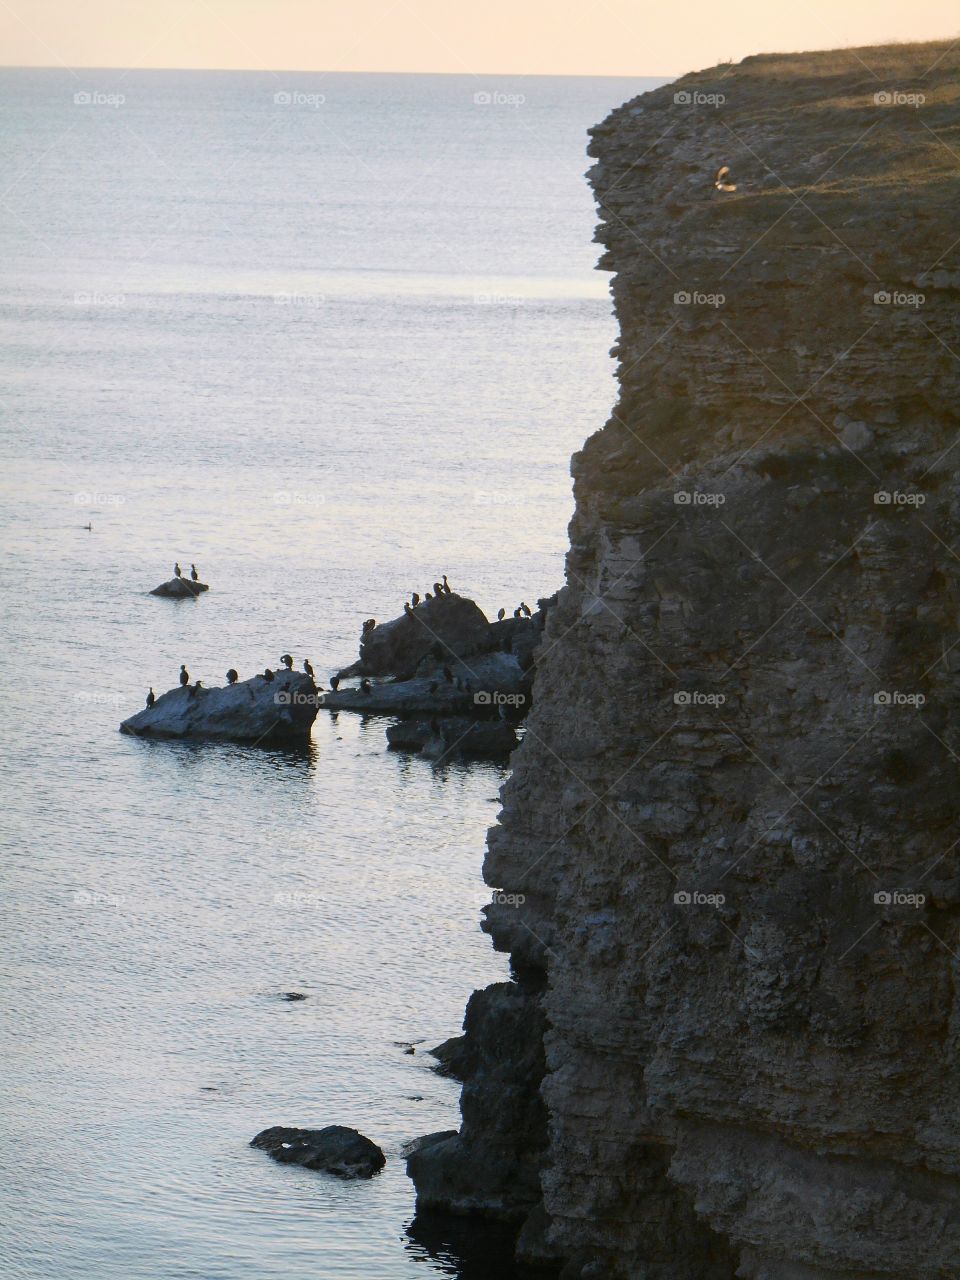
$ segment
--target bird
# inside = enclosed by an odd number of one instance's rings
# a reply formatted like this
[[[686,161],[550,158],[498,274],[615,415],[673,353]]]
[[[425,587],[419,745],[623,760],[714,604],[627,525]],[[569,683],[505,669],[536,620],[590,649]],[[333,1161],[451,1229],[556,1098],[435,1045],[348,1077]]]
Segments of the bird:
[[[281,664],[288,670],[292,670],[293,664],[293,660],[292,656],[288,654],[281,655]]]
[[[411,598],[411,603],[412,607],[416,607],[420,602],[421,598],[418,592],[413,592]]]
[[[185,664],[181,664],[179,679],[180,687],[185,687],[189,684],[190,680],[189,672],[186,670]]]
[[[513,613],[513,617],[516,619],[522,617],[522,611],[518,606]]]
[[[266,682],[272,682],[274,679],[274,672],[270,668],[266,668],[262,674],[263,678]]]
[[[714,183],[716,189],[725,192],[733,192],[737,190],[737,184],[727,181],[730,170],[729,166],[725,165],[719,168],[715,176]]]
[[[195,582],[199,581],[199,576],[195,564],[191,564],[191,579]]]
[[[202,681],[197,680],[194,685],[189,688],[189,694],[190,698],[196,697],[198,690],[202,689]]]
[[[425,600],[429,601],[433,598],[432,594],[430,592],[426,592],[425,595]]]
[[[181,568],[178,562],[174,565],[174,574],[176,578],[181,578],[182,574]]]
[[[409,601],[404,601],[404,614],[412,614],[413,610]]]
[[[151,708],[155,705],[156,697],[153,689],[151,686],[146,697],[146,707]]]
[[[231,668],[226,673],[226,678],[229,685],[236,684],[239,678],[238,673],[235,669]]]
[[[497,615],[498,621],[503,621],[505,617],[506,613],[505,608],[500,608]]]
[[[442,584],[438,581],[433,583],[433,591],[435,596],[438,597],[443,594],[443,588]]]
[[[363,624],[363,632],[366,633],[376,627],[376,620],[373,618],[367,618]]]
[[[81,527],[87,531],[92,531],[93,529],[92,523],[89,523]]]
[[[332,691],[336,692],[338,689],[340,681],[340,677],[336,675],[331,676],[329,681],[330,685]]]
[[[359,688],[362,693],[367,694],[371,693],[371,683],[365,676],[360,682]]]
[[[529,618],[532,617],[531,611],[525,602],[522,601],[520,607],[524,615]]]
[[[307,658],[303,660],[303,670],[312,680],[314,676],[314,668]]]
[[[452,592],[447,579],[447,575],[443,573],[442,578],[442,583],[445,594],[451,594]]]

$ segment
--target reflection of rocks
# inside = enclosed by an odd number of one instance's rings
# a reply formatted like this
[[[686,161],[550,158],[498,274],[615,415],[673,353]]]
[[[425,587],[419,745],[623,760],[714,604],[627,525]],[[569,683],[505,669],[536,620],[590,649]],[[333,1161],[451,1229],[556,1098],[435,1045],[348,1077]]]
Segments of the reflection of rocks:
[[[319,1130],[276,1126],[267,1129],[258,1134],[249,1145],[266,1151],[277,1162],[301,1165],[312,1170],[323,1171],[345,1179],[369,1178],[383,1168],[386,1162],[382,1151],[370,1140],[356,1130],[345,1126],[331,1125]]]
[[[513,1258],[517,1227],[508,1224],[486,1221],[481,1226],[462,1217],[427,1211],[419,1211],[407,1229],[407,1251],[418,1260],[431,1260],[444,1275],[455,1275],[458,1280],[536,1280],[556,1273],[539,1270],[534,1272],[516,1267]]]
[[[259,675],[237,684],[213,688],[177,687],[160,696],[153,707],[142,710],[122,723],[119,731],[132,735],[171,738],[217,739],[271,744],[307,740],[317,712],[318,700],[313,680],[304,674],[282,671],[270,683]]]
[[[150,594],[163,597],[176,599],[195,598],[200,594],[209,590],[209,585],[201,582],[195,582],[184,577],[175,577],[151,590]]]
[[[386,734],[389,745],[394,748],[418,752],[432,758],[446,758],[457,755],[501,757],[507,755],[516,747],[518,739],[515,728],[501,720],[475,720],[468,717],[452,716],[441,719],[435,717],[403,720],[387,729]]]

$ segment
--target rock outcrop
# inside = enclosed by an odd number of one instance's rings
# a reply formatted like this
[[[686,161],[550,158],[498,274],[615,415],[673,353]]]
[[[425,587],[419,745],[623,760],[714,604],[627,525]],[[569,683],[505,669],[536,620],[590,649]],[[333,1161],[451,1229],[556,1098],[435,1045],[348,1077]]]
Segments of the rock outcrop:
[[[955,230],[959,52],[945,44],[755,58],[688,77],[624,105],[593,131],[594,183],[619,324],[619,400],[609,421],[574,459],[576,505],[565,585],[538,652],[533,709],[489,844],[484,877],[508,899],[486,909],[486,927],[514,967],[509,1001],[496,987],[488,1018],[467,1017],[462,1130],[424,1145],[409,1161],[423,1205],[522,1221],[520,1255],[555,1260],[569,1280],[940,1280],[960,1274],[960,982],[957,766],[960,743],[960,494],[954,449],[960,411],[960,244]]]
[[[501,706],[522,710],[526,708],[529,685],[517,660],[511,654],[489,653],[464,661],[451,658],[422,674],[406,680],[371,682],[369,688],[349,687],[322,694],[322,706],[329,710],[347,710],[388,715],[431,713],[456,715],[486,708],[495,712]],[[446,679],[444,669],[450,672],[452,679]]]
[[[359,661],[340,675],[393,676],[403,679],[413,675],[420,660],[433,651],[438,658],[465,657],[485,647],[490,624],[476,602],[451,592],[424,600],[395,619],[372,627],[361,637]]]
[[[195,581],[182,577],[174,577],[151,590],[150,594],[163,597],[176,599],[195,598],[200,594],[209,590],[209,585],[198,581]]]
[[[384,1167],[386,1160],[381,1149],[357,1130],[345,1126],[331,1125],[319,1130],[280,1126],[274,1126],[262,1131],[252,1139],[249,1145],[266,1151],[275,1160],[281,1163],[297,1164],[313,1170],[326,1172],[344,1179],[370,1178]]]
[[[191,686],[174,688],[159,697],[153,705],[126,719],[120,726],[120,732],[132,735],[163,738],[219,739],[271,745],[306,741],[317,713],[320,697],[311,678],[304,674],[285,670],[276,673],[273,681],[266,681],[262,675],[231,685],[210,688]]]

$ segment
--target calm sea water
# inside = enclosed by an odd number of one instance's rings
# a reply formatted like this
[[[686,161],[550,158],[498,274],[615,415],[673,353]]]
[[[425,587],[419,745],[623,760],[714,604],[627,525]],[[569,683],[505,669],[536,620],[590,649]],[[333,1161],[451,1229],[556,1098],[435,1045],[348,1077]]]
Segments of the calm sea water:
[[[56,1280],[341,1280],[509,1273],[463,1262],[457,1242],[410,1229],[414,1195],[397,1152],[407,1138],[456,1124],[458,1086],[431,1073],[424,1049],[458,1030],[469,991],[507,974],[479,927],[482,847],[506,770],[490,763],[440,767],[385,751],[384,721],[322,714],[305,753],[135,741],[117,734],[118,721],[141,705],[147,687],[170,688],[181,662],[210,685],[231,665],[247,676],[288,650],[326,674],[354,657],[362,619],[391,616],[442,572],[489,611],[552,592],[561,583],[571,452],[602,422],[614,394],[608,355],[615,328],[591,237],[595,217],[583,173],[586,128],[651,81],[225,73],[1,71],[0,434],[4,596],[0,709],[4,722],[2,947],[5,1145],[0,1170],[5,1276]],[[385,1174],[360,1185],[276,1165],[246,1143],[273,1123],[355,1125],[386,1149]],[[170,603],[147,595],[177,560],[196,563],[213,590],[198,602]]]

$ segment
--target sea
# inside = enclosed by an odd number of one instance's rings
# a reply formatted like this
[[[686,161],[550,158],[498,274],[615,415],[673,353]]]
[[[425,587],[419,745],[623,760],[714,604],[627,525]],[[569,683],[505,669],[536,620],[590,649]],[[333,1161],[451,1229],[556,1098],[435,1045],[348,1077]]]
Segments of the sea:
[[[509,973],[480,927],[485,830],[495,822],[507,764],[429,761],[387,750],[384,719],[321,712],[305,750],[138,740],[118,733],[120,721],[176,682],[180,663],[211,687],[233,666],[243,678],[289,654],[311,660],[320,681],[355,658],[364,618],[390,619],[442,574],[492,616],[559,588],[572,504],[569,457],[603,423],[614,400],[609,276],[597,271],[586,129],[656,79],[92,70],[0,69],[0,436],[2,811],[2,1274],[10,1280],[489,1280],[513,1275],[498,1231],[417,1217],[400,1150],[412,1137],[457,1126],[459,1085],[435,1074],[427,1049],[459,1031],[469,993]],[[351,1182],[275,1163],[248,1142],[267,1125],[353,1125],[384,1148],[387,1168],[368,1182]],[[174,602],[149,595],[181,562],[211,585],[202,599]]]

